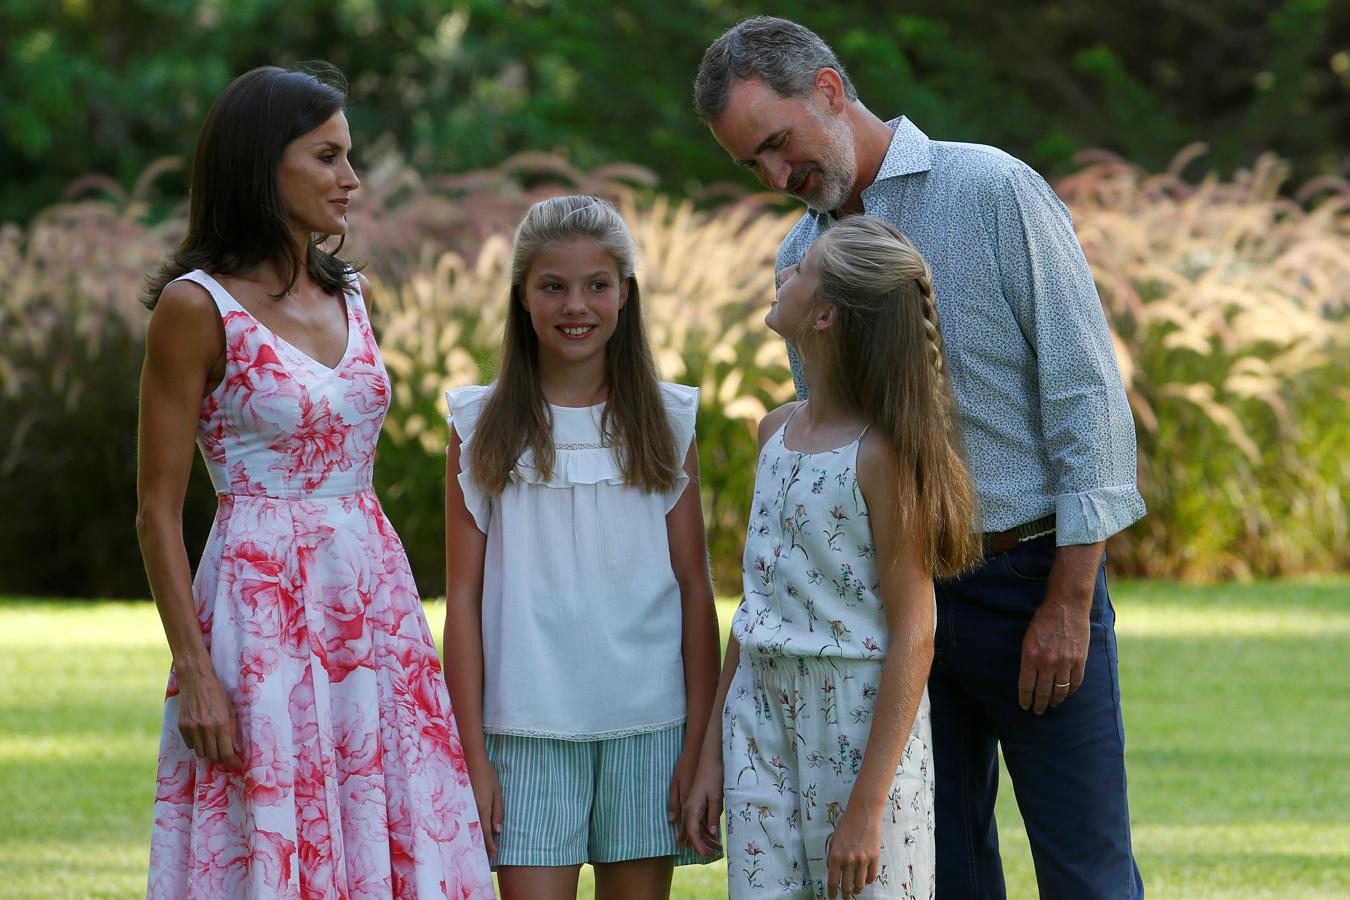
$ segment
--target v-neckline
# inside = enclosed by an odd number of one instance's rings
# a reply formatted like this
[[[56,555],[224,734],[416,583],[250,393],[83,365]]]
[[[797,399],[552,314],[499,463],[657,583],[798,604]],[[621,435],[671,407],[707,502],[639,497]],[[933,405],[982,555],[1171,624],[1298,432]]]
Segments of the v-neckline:
[[[334,366],[330,367],[281,336],[263,322],[245,306],[216,278],[203,270],[202,274],[212,282],[225,296],[257,325],[275,340],[328,374],[336,374],[343,366],[351,354],[353,335],[356,329],[352,320],[351,305],[344,288],[341,297],[343,304],[346,329],[346,340],[343,354]]]

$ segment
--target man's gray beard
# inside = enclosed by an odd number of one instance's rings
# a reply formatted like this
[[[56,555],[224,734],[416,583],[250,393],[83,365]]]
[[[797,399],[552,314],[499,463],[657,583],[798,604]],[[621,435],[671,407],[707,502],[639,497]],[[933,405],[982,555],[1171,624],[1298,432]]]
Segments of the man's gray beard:
[[[802,198],[808,208],[818,212],[828,213],[840,208],[848,200],[857,177],[854,136],[848,125],[837,119],[827,119],[826,130],[829,141],[821,162],[820,186],[813,195]]]
[[[841,208],[848,199],[852,189],[853,177],[849,176],[842,176],[825,169],[822,173],[820,188],[811,196],[803,198],[808,208],[817,212],[828,213]]]

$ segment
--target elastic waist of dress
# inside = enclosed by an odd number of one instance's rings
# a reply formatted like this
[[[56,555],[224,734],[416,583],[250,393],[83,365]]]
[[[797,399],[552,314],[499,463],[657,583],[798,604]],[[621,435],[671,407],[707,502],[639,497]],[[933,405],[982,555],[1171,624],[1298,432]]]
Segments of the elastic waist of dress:
[[[333,490],[329,491],[319,490],[307,493],[288,496],[282,496],[262,493],[226,492],[217,492],[217,497],[222,500],[229,497],[232,501],[249,500],[265,500],[285,502],[320,501],[333,501],[356,497],[373,492],[373,486],[368,485],[362,488]]]
[[[742,657],[758,672],[786,677],[850,672],[881,668],[884,663],[884,657],[859,658],[827,654],[794,655],[760,651],[742,648]]]

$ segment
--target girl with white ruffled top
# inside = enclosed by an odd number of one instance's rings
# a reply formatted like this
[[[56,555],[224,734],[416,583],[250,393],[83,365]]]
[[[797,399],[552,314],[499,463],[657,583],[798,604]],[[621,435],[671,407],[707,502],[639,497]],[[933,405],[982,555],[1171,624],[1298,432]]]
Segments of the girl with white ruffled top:
[[[677,819],[693,779],[717,677],[718,642],[699,492],[695,430],[698,390],[658,381],[641,318],[632,236],[616,209],[596,197],[567,196],[535,203],[516,231],[504,349],[496,382],[447,392],[452,431],[447,462],[447,557],[446,671],[488,846],[504,898],[575,898],[580,864],[595,865],[597,897],[667,897],[674,865],[701,860],[678,843]]]

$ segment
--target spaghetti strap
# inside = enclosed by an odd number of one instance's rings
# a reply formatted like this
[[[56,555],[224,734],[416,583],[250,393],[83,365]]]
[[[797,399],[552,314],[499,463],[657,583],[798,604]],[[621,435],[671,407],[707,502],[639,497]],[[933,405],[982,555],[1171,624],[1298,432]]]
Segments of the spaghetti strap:
[[[825,451],[796,451],[788,447],[786,439],[788,426],[796,414],[810,399],[800,401],[789,413],[776,433],[784,448],[791,452],[812,455],[816,452],[835,452],[859,444],[870,428],[870,423],[864,426],[862,430],[849,442],[838,447]]]
[[[790,423],[800,409],[805,406],[808,400],[800,400],[789,413],[778,430],[778,432],[786,447],[786,436],[788,427]]]

